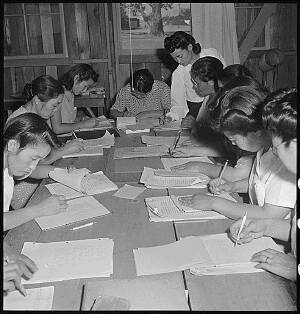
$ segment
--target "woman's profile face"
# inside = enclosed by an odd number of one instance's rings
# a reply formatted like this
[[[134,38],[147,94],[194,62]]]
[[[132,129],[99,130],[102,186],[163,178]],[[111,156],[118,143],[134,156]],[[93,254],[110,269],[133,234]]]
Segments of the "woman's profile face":
[[[193,88],[197,94],[201,97],[205,97],[207,96],[215,93],[214,84],[214,83],[215,82],[211,81],[206,82],[201,80],[197,77],[191,77],[191,80],[193,84]]]
[[[191,63],[193,55],[192,49],[192,45],[191,44],[185,49],[180,49],[182,48],[176,49],[170,54],[175,61],[180,64],[184,66],[186,66]]]
[[[40,105],[38,107],[38,113],[42,118],[47,120],[54,115],[55,112],[62,101],[64,96],[63,94],[59,94],[56,98],[50,99],[49,101],[43,102],[40,101]]]
[[[9,149],[8,156],[8,168],[10,173],[18,179],[22,179],[29,176],[36,167],[39,161],[44,158],[50,153],[51,149],[50,145],[45,143],[41,143],[33,146],[32,145],[28,145],[21,149]],[[15,140],[10,140],[13,141]]]
[[[95,83],[92,79],[80,81],[79,80],[78,76],[75,76],[74,81],[73,87],[72,88],[72,92],[76,95],[80,95],[84,92],[87,91],[88,88]]]
[[[258,152],[262,147],[263,146],[260,135],[258,135],[262,133],[251,132],[246,135],[236,134],[230,133],[232,132],[225,131],[224,134],[231,142],[233,145],[237,146],[242,149],[251,152]]]

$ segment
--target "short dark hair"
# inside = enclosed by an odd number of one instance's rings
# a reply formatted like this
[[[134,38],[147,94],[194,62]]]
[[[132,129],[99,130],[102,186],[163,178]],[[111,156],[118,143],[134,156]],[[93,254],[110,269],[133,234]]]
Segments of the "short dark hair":
[[[233,64],[224,68],[221,74],[221,78],[220,79],[224,85],[230,81],[235,77],[244,76],[252,77],[253,79],[253,76],[249,69],[246,67],[240,64]]]
[[[170,53],[172,53],[177,49],[187,49],[188,45],[192,43],[193,48],[192,49],[195,54],[199,54],[201,51],[201,45],[195,41],[194,37],[187,33],[182,31],[177,31],[172,35],[164,39],[164,46],[166,50]]]
[[[38,144],[43,143],[50,145],[50,147],[58,147],[59,143],[57,138],[55,134],[49,126],[45,120],[38,115],[33,113],[24,113],[13,118],[9,120],[5,126],[3,135],[4,139],[4,148],[9,141],[13,139],[18,141],[20,145],[20,149],[24,148],[28,145],[34,146]]]
[[[291,89],[281,89],[269,95],[265,100],[263,109],[262,114],[263,125],[273,136],[280,137],[283,142],[289,142],[295,138],[297,134],[297,88]]]
[[[73,86],[74,82],[74,77],[79,74],[79,81],[86,81],[90,79],[91,79],[95,82],[97,82],[99,76],[90,65],[82,63],[83,64],[77,64],[69,69],[69,70],[60,77],[59,80],[64,87],[68,90],[71,90]]]
[[[48,101],[51,99],[57,98],[59,94],[63,94],[64,90],[60,82],[52,77],[48,75],[43,75],[34,79],[31,83],[27,83],[24,87],[23,91],[23,95],[27,101],[31,100],[34,96],[37,96],[42,102]]]
[[[142,69],[138,70],[133,73],[132,84],[133,84],[132,88],[142,93],[146,93],[152,90],[152,88],[154,81],[153,75],[151,73],[148,69]]]
[[[195,62],[193,64],[190,72],[192,77],[196,77],[200,79],[201,81],[206,82],[211,81],[211,79],[214,83],[214,88],[217,92],[219,88],[218,81],[220,78],[223,69],[223,65],[221,61],[215,57],[207,56],[199,59]]]

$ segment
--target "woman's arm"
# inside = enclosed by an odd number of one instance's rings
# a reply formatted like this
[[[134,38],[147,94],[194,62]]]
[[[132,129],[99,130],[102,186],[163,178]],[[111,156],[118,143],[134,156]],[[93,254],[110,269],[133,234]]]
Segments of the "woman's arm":
[[[30,176],[31,178],[40,179],[47,178],[48,176],[50,171],[52,171],[57,167],[50,165],[44,165],[38,164],[34,171],[32,172]]]

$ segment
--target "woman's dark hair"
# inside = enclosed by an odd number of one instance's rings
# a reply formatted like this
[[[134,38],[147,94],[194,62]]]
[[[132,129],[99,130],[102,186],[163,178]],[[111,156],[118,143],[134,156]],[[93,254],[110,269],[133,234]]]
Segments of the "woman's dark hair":
[[[233,78],[243,76],[252,77],[253,79],[253,76],[247,67],[244,66],[240,64],[233,64],[224,68],[221,74],[220,80],[223,84],[224,85],[233,79]]]
[[[262,113],[262,108],[263,102],[265,98],[265,94],[262,93],[251,87],[247,86],[238,86],[229,91],[220,99],[219,104],[221,108],[220,127],[221,133],[227,131],[234,134],[240,134],[246,136],[248,133],[263,129],[261,111]]]
[[[24,88],[22,93],[26,100],[27,101],[31,100],[34,96],[36,96],[43,102],[49,101],[51,99],[57,98],[59,94],[63,94],[64,90],[60,82],[52,77],[48,75],[42,75],[33,80],[31,83],[27,83]]]
[[[146,93],[151,91],[154,81],[153,75],[151,73],[148,69],[142,69],[135,71],[133,74],[133,78],[132,82],[133,86],[132,87],[133,89],[142,93]]]
[[[214,83],[214,87],[215,91],[219,90],[218,80],[219,80],[223,69],[223,65],[221,61],[214,57],[208,56],[199,59],[194,63],[193,64],[190,73],[191,71],[191,77],[200,79],[201,81],[206,82],[211,81],[211,79]]]
[[[58,147],[59,143],[57,138],[55,134],[44,119],[42,119],[39,115],[32,113],[24,113],[13,118],[9,120],[5,126],[3,135],[4,141],[3,147],[7,146],[8,141],[13,139],[19,142],[20,146],[20,149],[24,148],[28,145],[34,146],[38,144],[43,143],[50,145],[52,147]]]
[[[200,44],[195,41],[194,37],[182,31],[177,31],[172,35],[164,39],[164,46],[166,50],[170,53],[172,53],[177,49],[187,49],[188,45],[192,43],[192,50],[195,54],[199,54],[201,52],[201,48]]]
[[[291,89],[281,89],[269,95],[265,100],[263,109],[262,114],[263,125],[273,136],[280,137],[283,142],[287,142],[287,144],[296,137],[297,127],[297,88]]]
[[[90,65],[81,63],[83,64],[77,64],[69,69],[69,70],[60,77],[59,80],[64,87],[68,90],[71,90],[74,84],[74,77],[79,74],[79,81],[86,81],[90,79],[91,79],[95,82],[97,82],[99,75],[93,69]]]

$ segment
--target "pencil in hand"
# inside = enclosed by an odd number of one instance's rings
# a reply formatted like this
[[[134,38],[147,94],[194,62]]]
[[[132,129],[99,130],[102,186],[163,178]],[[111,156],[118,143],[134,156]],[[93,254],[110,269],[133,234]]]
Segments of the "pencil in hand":
[[[218,181],[216,187],[216,188],[220,185],[222,177],[224,173],[228,163],[228,161],[227,159],[222,170],[218,179]],[[215,195],[215,192],[212,194]]]

